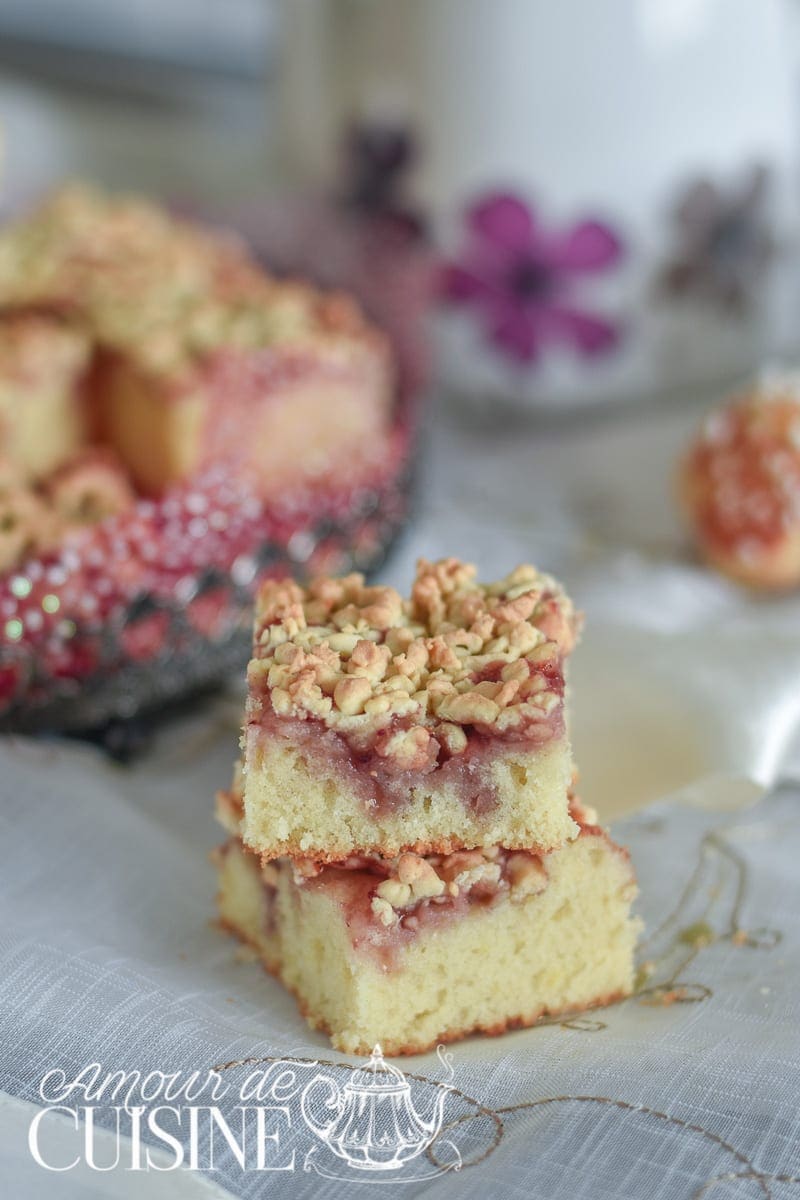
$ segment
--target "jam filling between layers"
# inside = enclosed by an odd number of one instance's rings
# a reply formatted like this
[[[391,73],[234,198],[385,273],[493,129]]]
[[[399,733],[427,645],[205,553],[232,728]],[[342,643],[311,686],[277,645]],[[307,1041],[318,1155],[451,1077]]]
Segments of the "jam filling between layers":
[[[287,717],[274,713],[269,690],[264,686],[260,695],[251,693],[247,738],[247,760],[257,761],[259,746],[270,741],[297,749],[318,777],[336,776],[344,789],[358,797],[367,810],[381,815],[401,809],[411,802],[411,789],[428,781],[436,788],[453,788],[465,808],[478,817],[495,809],[500,801],[490,768],[495,757],[511,749],[532,755],[565,735],[563,664],[560,659],[530,667],[531,678],[546,696],[555,698],[550,711],[532,714],[516,725],[503,730],[478,724],[463,726],[466,745],[454,753],[446,736],[437,736],[436,726],[431,727],[422,762],[418,758],[409,770],[404,760],[391,752],[398,733],[413,730],[421,724],[416,717],[394,717],[377,729],[372,725],[346,732],[329,728],[324,721],[310,715]],[[495,682],[507,663],[500,661],[486,665],[473,682]]]
[[[472,912],[491,909],[502,903],[518,903],[545,890],[549,881],[547,865],[550,852],[541,854],[494,847],[482,850],[457,851],[449,855],[404,855],[390,861],[377,856],[353,856],[337,864],[324,864],[302,859],[279,859],[262,865],[265,932],[275,933],[277,885],[281,872],[292,872],[292,901],[300,905],[304,894],[317,892],[329,896],[340,906],[353,949],[370,957],[385,971],[397,967],[399,953],[421,933],[468,916]],[[627,860],[627,852],[613,843],[605,831],[595,824],[596,814],[573,801],[570,814],[581,825],[579,836],[595,836]],[[404,878],[411,878],[411,885],[402,883]]]

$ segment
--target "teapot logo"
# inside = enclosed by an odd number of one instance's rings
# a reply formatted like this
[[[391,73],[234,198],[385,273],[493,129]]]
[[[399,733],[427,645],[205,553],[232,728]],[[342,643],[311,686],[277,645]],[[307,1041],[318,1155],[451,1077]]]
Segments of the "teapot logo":
[[[445,1103],[452,1085],[444,1084],[439,1087],[431,1110],[426,1116],[417,1112],[412,1100],[410,1083],[403,1073],[385,1060],[380,1045],[376,1045],[368,1062],[353,1073],[343,1087],[326,1073],[318,1073],[305,1087],[300,1097],[302,1114],[309,1129],[338,1157],[357,1170],[389,1172],[397,1170],[423,1153],[439,1134],[442,1127]]]

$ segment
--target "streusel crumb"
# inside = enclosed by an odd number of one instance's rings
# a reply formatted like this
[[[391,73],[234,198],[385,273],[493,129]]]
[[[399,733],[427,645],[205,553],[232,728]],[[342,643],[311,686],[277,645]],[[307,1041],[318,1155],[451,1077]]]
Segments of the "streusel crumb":
[[[265,695],[278,716],[319,719],[338,732],[373,742],[378,753],[412,771],[424,770],[442,750],[455,757],[467,748],[466,726],[490,734],[522,734],[545,741],[552,735],[548,719],[561,703],[563,686],[561,662],[574,645],[579,623],[571,602],[554,579],[525,564],[504,579],[488,585],[478,583],[474,567],[451,557],[435,563],[420,560],[409,600],[389,586],[366,586],[362,575],[315,579],[306,589],[291,580],[270,580],[262,588],[257,601],[254,658],[250,665],[250,687],[257,706]]]

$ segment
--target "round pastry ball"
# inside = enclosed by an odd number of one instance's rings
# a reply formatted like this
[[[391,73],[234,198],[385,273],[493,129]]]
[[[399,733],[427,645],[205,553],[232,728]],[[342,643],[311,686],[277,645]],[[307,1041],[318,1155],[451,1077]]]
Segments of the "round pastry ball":
[[[684,460],[680,475],[680,496],[700,550],[709,563],[734,580],[759,589],[787,589],[800,585],[800,377],[783,376],[760,383],[709,415]]]

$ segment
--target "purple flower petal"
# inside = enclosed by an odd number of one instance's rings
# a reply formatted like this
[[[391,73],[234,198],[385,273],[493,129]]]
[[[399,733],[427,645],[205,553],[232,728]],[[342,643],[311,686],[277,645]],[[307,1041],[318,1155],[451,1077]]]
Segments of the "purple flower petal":
[[[618,326],[604,318],[565,307],[552,307],[547,310],[544,319],[552,334],[572,343],[584,357],[595,357],[611,351],[619,345],[621,338],[621,332]]]
[[[503,250],[520,250],[529,248],[534,238],[535,224],[532,211],[522,202],[512,195],[498,193],[484,198],[471,207],[467,214],[468,226],[476,235]]]
[[[489,334],[491,342],[509,358],[521,364],[530,365],[538,359],[540,348],[540,341],[535,320],[531,315],[518,311],[508,310],[496,316],[490,327]]]
[[[444,300],[474,307],[490,342],[508,358],[524,366],[536,362],[547,342],[567,343],[587,358],[607,352],[618,344],[620,333],[614,323],[559,303],[569,295],[570,277],[585,272],[600,271],[616,263],[622,254],[622,242],[608,226],[594,219],[580,222],[564,235],[551,236],[537,227],[533,211],[512,194],[497,193],[485,197],[469,210],[466,219],[471,236],[461,262],[443,266],[439,290]]]
[[[469,271],[455,264],[445,264],[440,273],[438,291],[444,299],[454,303],[467,303],[483,295],[485,287],[483,281]]]
[[[618,261],[622,254],[622,243],[615,233],[606,225],[600,222],[591,220],[578,223],[563,239],[555,241],[552,251],[552,258],[555,265],[566,271],[592,271],[605,269]]]

